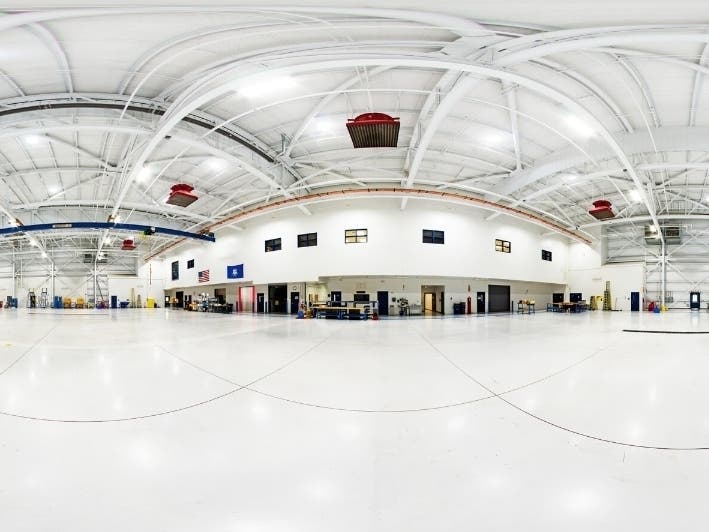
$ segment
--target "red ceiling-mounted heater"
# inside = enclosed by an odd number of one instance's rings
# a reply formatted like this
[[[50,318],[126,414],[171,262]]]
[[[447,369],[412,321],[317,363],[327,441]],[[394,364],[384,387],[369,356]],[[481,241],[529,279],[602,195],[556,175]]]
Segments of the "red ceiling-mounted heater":
[[[394,118],[386,114],[380,113],[365,113],[353,119],[349,119],[346,125],[353,143],[354,148],[397,147],[399,131],[400,127],[399,118]]]
[[[166,202],[168,204],[184,207],[188,206],[195,202],[198,198],[198,197],[190,192],[195,188],[187,184],[176,184],[171,187],[171,191]]]
[[[594,207],[589,212],[590,215],[597,219],[602,220],[616,217],[612,210],[612,206],[610,201],[604,200],[597,200],[593,202]]]
[[[133,250],[137,247],[132,239],[126,239],[125,241],[124,239],[121,248],[123,250]]]

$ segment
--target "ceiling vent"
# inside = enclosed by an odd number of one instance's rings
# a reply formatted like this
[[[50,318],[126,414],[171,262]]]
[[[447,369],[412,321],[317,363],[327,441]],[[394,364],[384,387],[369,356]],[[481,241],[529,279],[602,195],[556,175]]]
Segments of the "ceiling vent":
[[[125,241],[124,239],[121,248],[123,250],[133,250],[137,247],[132,239],[126,239]]]
[[[606,200],[597,200],[593,202],[594,207],[589,212],[590,215],[599,220],[603,220],[612,218],[616,217],[611,208],[611,202]]]
[[[103,253],[99,255],[97,259],[94,254],[90,253],[85,253],[83,257],[83,262],[86,263],[93,263],[94,261],[98,263],[107,263],[107,259],[105,255]]]
[[[662,235],[666,245],[677,245],[682,243],[681,232],[680,226],[662,226],[661,229]],[[661,240],[659,237],[657,232],[653,226],[646,226],[644,236],[646,244],[652,244],[657,245],[661,244]]]
[[[176,184],[171,187],[171,191],[166,202],[168,204],[182,207],[186,207],[195,202],[199,198],[190,192],[195,188],[187,184]]]
[[[397,147],[399,131],[400,127],[399,118],[394,118],[386,114],[380,113],[365,113],[353,119],[349,119],[346,125],[353,143],[354,148]]]

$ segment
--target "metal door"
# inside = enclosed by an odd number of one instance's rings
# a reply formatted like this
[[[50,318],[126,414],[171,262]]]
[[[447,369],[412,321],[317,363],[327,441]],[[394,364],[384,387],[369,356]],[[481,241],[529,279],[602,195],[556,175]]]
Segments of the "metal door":
[[[299,292],[291,292],[290,295],[290,313],[293,314],[297,314],[297,313],[299,309],[300,302],[299,297]]]
[[[388,306],[389,304],[389,300],[388,291],[378,291],[377,293],[378,311],[378,315],[385,316],[389,314],[389,310]]]
[[[265,294],[263,293],[258,293],[257,296],[257,312],[260,313],[264,313],[264,308]]]
[[[482,314],[486,313],[486,293],[484,292],[477,292],[477,308],[476,312]]]
[[[638,292],[631,292],[631,311],[632,311],[636,312],[640,310],[640,293]]]
[[[700,292],[690,292],[690,309],[693,310],[700,310]]]

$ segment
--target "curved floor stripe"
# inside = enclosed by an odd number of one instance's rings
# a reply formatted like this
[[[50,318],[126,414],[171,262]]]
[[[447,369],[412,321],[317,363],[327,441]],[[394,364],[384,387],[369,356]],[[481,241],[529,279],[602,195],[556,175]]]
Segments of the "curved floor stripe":
[[[502,393],[498,393],[485,385],[458,365],[434,345],[423,335],[419,333],[422,338],[448,362],[466,377],[489,392],[492,396],[497,398],[504,403],[527,416],[547,425],[574,435],[593,440],[615,445],[626,447],[666,451],[705,451],[709,450],[709,445],[693,446],[682,447],[676,446],[668,446],[641,444],[610,439],[583,432],[561,425],[527,410],[523,408],[504,397]]]

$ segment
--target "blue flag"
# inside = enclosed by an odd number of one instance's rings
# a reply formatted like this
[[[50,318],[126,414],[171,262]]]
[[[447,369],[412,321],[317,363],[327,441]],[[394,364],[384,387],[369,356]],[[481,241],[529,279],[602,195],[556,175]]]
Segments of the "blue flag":
[[[239,264],[237,265],[231,265],[227,266],[227,279],[239,279],[244,278],[244,264]]]

